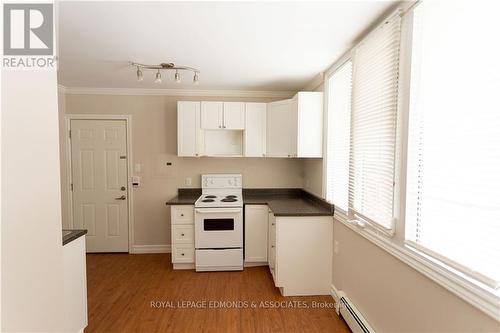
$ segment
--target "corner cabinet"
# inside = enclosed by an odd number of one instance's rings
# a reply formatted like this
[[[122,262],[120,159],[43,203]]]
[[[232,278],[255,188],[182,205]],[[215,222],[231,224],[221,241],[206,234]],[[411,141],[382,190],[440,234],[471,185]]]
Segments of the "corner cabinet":
[[[267,108],[267,157],[273,157],[322,158],[323,134],[323,92],[299,92],[292,99],[268,103]]]
[[[268,262],[275,286],[279,288],[282,296],[329,295],[331,286],[333,251],[333,220],[331,216],[315,216],[293,217],[276,216],[269,210],[269,224],[268,233],[269,237]]]

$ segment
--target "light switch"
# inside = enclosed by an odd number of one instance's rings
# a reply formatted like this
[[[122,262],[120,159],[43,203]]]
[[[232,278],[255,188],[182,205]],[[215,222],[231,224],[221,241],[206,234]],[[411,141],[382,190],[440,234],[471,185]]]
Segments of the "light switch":
[[[191,186],[192,184],[192,178],[188,177],[186,178],[185,179],[185,185],[187,186]]]

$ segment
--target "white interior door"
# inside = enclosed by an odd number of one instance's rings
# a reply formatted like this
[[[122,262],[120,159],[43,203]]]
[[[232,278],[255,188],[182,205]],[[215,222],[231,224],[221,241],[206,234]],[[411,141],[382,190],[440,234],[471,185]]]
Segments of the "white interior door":
[[[87,229],[86,246],[88,252],[128,252],[128,215],[127,168],[126,143],[127,137],[125,120],[71,120],[71,148],[73,215],[73,227]]]

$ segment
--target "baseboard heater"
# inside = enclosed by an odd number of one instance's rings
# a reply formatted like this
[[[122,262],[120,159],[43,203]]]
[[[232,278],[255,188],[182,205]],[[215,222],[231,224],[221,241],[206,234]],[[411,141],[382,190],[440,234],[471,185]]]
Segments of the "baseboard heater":
[[[341,292],[340,292],[338,304],[338,312],[344,319],[352,331],[354,333],[375,333],[368,323],[361,314],[345,295]]]

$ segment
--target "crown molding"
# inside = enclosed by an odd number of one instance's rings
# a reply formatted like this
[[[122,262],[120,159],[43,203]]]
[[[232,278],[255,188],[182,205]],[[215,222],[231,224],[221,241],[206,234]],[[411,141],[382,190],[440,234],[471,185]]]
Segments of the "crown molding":
[[[303,90],[306,91],[316,91],[324,82],[324,73],[322,72],[320,73],[319,73],[311,80],[304,86]]]
[[[199,96],[213,97],[251,97],[284,98],[291,98],[297,92],[287,91],[261,91],[239,90],[206,90],[184,89],[153,89],[131,88],[95,88],[67,87],[62,85],[58,85],[59,92],[72,95],[140,95],[163,96],[182,96],[187,97],[192,96],[201,97]]]

